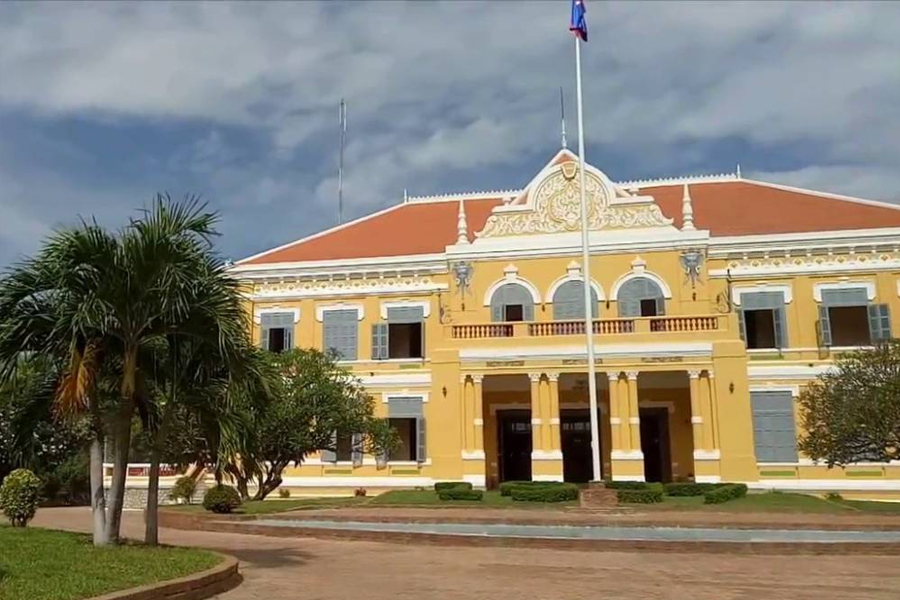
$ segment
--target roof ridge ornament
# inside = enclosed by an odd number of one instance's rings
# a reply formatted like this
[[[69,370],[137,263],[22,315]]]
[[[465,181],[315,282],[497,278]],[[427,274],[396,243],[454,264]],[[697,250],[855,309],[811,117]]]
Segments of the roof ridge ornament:
[[[683,187],[682,212],[683,220],[682,227],[682,231],[693,231],[696,229],[693,222],[693,213],[692,200],[689,189],[689,186],[686,182]]]
[[[621,182],[617,182],[616,185],[625,188],[634,188],[649,187],[663,185],[672,185],[690,183],[727,181],[735,181],[739,179],[741,174],[736,173],[704,174],[632,180]]]
[[[464,200],[460,198],[459,203],[457,229],[457,245],[464,245],[469,244],[467,226],[467,220],[464,205]]]

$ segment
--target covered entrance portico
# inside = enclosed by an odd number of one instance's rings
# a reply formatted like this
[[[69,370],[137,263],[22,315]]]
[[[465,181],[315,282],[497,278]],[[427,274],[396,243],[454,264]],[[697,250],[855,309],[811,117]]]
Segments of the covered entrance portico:
[[[469,481],[492,488],[504,481],[518,480],[587,482],[591,479],[590,424],[587,378],[585,373],[532,372],[513,374],[472,375],[463,377],[464,419],[464,474]],[[647,371],[643,372],[610,370],[598,374],[598,399],[602,477],[607,480],[658,481],[689,480],[718,481],[718,441],[714,425],[714,381],[711,370]]]

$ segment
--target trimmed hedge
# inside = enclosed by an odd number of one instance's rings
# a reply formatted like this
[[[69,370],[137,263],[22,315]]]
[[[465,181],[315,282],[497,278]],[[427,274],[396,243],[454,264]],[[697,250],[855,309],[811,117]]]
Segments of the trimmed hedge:
[[[708,492],[704,496],[704,504],[712,504],[723,503],[746,496],[748,488],[745,484],[724,484]]]
[[[553,482],[555,485],[533,486],[513,486],[510,491],[510,495],[514,501],[541,502],[553,503],[570,501],[578,499],[579,489],[577,485],[570,483],[559,483]]]
[[[203,499],[202,505],[205,510],[217,513],[230,513],[235,509],[241,506],[242,502],[240,495],[235,488],[224,485],[217,485],[208,489]]]
[[[648,504],[655,503],[661,503],[663,500],[663,493],[661,489],[619,489],[617,492],[618,501],[622,503]]]
[[[686,482],[676,482],[664,484],[664,493],[668,496],[682,497],[699,496],[703,495],[721,486],[723,484]]]
[[[42,480],[29,470],[20,468],[13,471],[5,478],[0,486],[0,510],[6,517],[13,527],[25,527],[35,514],[40,500],[40,494],[42,487]]]
[[[459,500],[468,501],[481,501],[483,497],[483,490],[475,490],[463,487],[454,487],[437,492],[439,499],[443,501]]]
[[[513,489],[521,487],[526,488],[551,487],[564,485],[563,482],[557,481],[508,481],[500,484],[499,489],[501,496],[511,496]]]
[[[188,476],[183,476],[177,479],[170,492],[170,498],[177,501],[182,501],[187,504],[192,504],[192,500],[198,486],[198,482],[195,478]]]
[[[474,488],[470,482],[458,481],[450,481],[448,482],[439,482],[434,484],[434,491],[438,493],[446,490],[460,488],[470,490]]]

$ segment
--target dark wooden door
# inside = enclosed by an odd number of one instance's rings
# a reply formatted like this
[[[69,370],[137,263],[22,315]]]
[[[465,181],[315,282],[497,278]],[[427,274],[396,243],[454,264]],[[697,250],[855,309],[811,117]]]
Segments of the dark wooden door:
[[[645,480],[649,482],[667,482],[671,481],[672,472],[669,445],[668,409],[664,408],[640,408],[640,417],[641,448],[644,456],[644,464]]]
[[[531,481],[531,462],[532,442],[531,415],[530,411],[506,410],[498,412],[500,467],[500,481]]]

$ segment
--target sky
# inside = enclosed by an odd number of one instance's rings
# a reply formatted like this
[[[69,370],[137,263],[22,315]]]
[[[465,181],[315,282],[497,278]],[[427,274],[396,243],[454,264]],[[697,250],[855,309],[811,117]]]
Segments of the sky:
[[[574,41],[568,30],[569,0],[366,2],[179,3],[153,2],[0,2],[0,269],[34,252],[51,231],[90,217],[118,228],[159,193],[200,195],[221,217],[217,250],[235,260],[330,227],[337,223],[338,103],[345,97],[348,104],[344,216],[352,219],[402,201],[404,190],[416,195],[523,187],[559,148],[559,86],[565,89],[570,147],[576,147]],[[586,158],[614,180],[731,172],[739,162],[744,176],[900,204],[900,2],[729,2],[606,2],[587,0],[590,40],[583,51]]]

